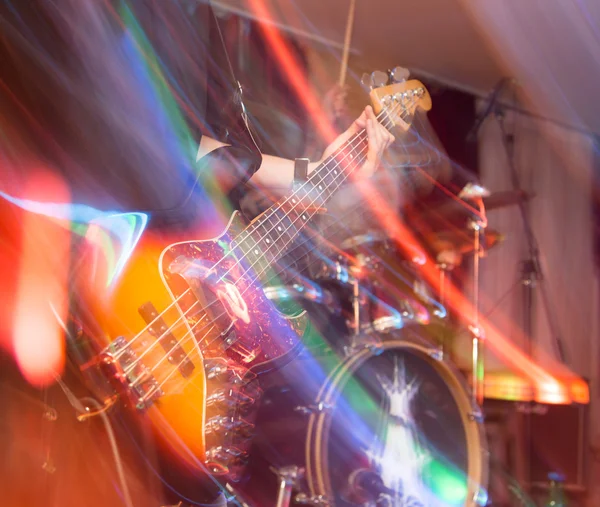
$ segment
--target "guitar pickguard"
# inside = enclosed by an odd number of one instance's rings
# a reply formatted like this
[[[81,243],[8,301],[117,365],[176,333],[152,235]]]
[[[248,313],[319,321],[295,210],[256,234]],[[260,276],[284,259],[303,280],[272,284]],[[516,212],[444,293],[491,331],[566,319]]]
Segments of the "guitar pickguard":
[[[253,281],[253,272],[245,259],[238,258],[230,249],[231,223],[226,232],[215,240],[175,243],[163,252],[160,269],[163,277],[174,299],[179,299],[178,306],[194,336],[196,346],[200,348],[205,357],[222,357],[224,354],[249,369],[257,373],[277,367],[292,359],[302,348],[301,337],[307,325],[307,317],[298,317],[298,312],[288,318],[265,296],[259,281]]]

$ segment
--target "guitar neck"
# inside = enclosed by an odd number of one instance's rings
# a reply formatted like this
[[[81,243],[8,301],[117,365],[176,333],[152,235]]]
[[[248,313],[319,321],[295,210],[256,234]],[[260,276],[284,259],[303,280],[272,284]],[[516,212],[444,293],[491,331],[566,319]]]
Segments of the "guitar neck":
[[[286,249],[299,234],[314,214],[316,208],[322,207],[333,195],[353,171],[364,163],[368,146],[364,129],[351,140],[326,159],[313,171],[307,181],[302,184],[285,198],[274,205],[259,216],[243,231],[234,240],[234,248],[239,247],[251,265],[262,272],[273,262],[283,255]]]

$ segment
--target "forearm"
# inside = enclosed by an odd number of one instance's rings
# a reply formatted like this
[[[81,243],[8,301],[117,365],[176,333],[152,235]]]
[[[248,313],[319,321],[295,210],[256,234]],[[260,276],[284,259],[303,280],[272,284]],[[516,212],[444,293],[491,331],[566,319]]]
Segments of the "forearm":
[[[252,178],[252,182],[258,186],[266,188],[275,193],[286,193],[291,187],[294,176],[294,161],[289,159],[263,154],[261,164],[259,168]],[[214,150],[227,145],[207,136],[203,136],[201,140],[197,156],[197,161]],[[232,177],[235,172],[224,170],[227,168],[222,168],[214,167],[215,172],[214,176],[224,190],[232,188],[236,183]],[[309,164],[308,172],[312,172],[319,162],[313,162]]]
[[[251,181],[259,186],[267,188],[274,192],[283,193],[287,192],[291,187],[294,177],[294,172],[295,162],[291,160],[269,155],[263,155],[262,159],[262,163],[259,169]],[[317,167],[318,162],[309,163],[308,172],[309,174]]]

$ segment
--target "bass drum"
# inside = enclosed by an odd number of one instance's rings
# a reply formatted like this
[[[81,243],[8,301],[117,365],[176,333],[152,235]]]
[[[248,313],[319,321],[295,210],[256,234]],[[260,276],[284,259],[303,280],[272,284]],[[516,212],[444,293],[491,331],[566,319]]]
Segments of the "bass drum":
[[[298,363],[287,369],[288,388],[266,390],[265,406],[256,451],[266,462],[259,467],[264,470],[304,471],[296,481],[292,504],[343,506],[369,505],[447,507],[485,505],[488,463],[486,443],[478,409],[473,405],[463,382],[449,365],[437,359],[433,348],[387,335],[377,349],[367,348],[357,351],[341,361],[334,356],[308,359],[297,372]],[[317,371],[330,371],[311,401],[306,395]],[[264,496],[256,506],[268,503]],[[254,477],[264,489],[265,483]]]

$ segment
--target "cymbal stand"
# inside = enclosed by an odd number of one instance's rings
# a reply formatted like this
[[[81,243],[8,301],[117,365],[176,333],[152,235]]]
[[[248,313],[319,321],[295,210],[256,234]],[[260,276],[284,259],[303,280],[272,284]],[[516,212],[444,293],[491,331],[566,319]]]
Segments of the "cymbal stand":
[[[304,470],[296,466],[287,466],[278,469],[271,467],[271,470],[279,477],[279,485],[278,496],[276,504],[276,507],[289,507],[292,500],[292,493],[294,488],[303,475],[304,474]]]
[[[439,273],[439,285],[438,292],[440,305],[444,308],[446,308],[446,301],[447,297],[446,292],[446,285],[451,272],[459,263],[454,252],[446,251],[438,254],[436,266]],[[447,337],[443,334],[439,349],[440,359],[444,360],[449,353],[447,349]]]
[[[444,262],[438,263],[437,262],[437,266],[439,274],[439,302],[442,307],[446,308],[446,279],[450,270],[454,267]],[[445,336],[443,334],[439,348],[440,359],[443,360],[446,358],[447,350],[447,341]]]
[[[487,226],[486,219],[477,218],[470,221],[470,226],[474,232],[473,286],[473,316],[472,323],[469,327],[472,337],[472,390],[473,400],[478,406],[482,406],[484,399],[484,370],[483,343],[485,339],[484,332],[480,325],[479,319],[480,315],[479,304],[479,292],[480,258],[482,253],[481,232]],[[478,199],[481,211],[484,212],[482,199]],[[482,212],[481,216],[485,216]]]
[[[352,285],[353,291],[352,299],[353,315],[353,322],[354,334],[356,335],[360,334],[361,330],[361,323],[360,300],[360,284],[358,278],[354,277]]]

